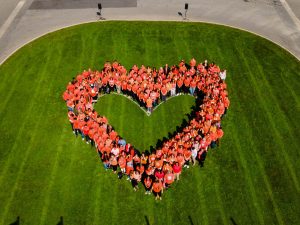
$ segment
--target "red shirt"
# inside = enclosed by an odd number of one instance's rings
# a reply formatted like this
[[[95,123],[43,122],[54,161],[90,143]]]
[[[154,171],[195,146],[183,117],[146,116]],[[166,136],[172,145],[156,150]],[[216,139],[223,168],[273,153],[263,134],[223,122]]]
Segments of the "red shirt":
[[[160,171],[156,171],[155,173],[155,177],[157,177],[159,179],[163,179],[164,178],[164,174],[161,170],[161,173]]]
[[[177,165],[174,165],[173,168],[174,173],[180,173],[181,171],[181,166]]]

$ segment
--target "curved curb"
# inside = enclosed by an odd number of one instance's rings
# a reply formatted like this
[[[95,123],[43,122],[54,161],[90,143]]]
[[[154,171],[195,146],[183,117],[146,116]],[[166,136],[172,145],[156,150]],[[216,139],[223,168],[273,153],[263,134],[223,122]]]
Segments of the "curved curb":
[[[107,21],[129,21],[127,22],[133,21],[150,22],[148,21],[159,22],[177,22],[179,23],[184,21],[161,20],[160,21],[150,20],[133,20],[135,19],[129,20],[116,20],[110,19],[112,20],[99,21],[95,20],[78,23],[73,24],[50,30],[36,37],[25,43],[13,51],[6,57],[0,62],[0,66],[7,60],[15,53],[22,48],[28,44],[38,39],[39,38],[51,33],[65,29],[71,27],[85,24],[101,22],[104,23]],[[285,47],[279,43],[269,38],[257,33],[253,31],[248,30],[244,28],[236,27],[232,25],[225,24],[208,21],[202,21],[200,20],[194,21],[188,20],[190,21],[185,21],[183,22],[203,23],[228,27],[231,28],[247,32],[255,35],[265,39],[277,45],[288,52],[292,55],[300,62],[300,55],[298,56],[290,50]],[[280,0],[283,1],[285,0]],[[298,23],[297,26],[298,28]],[[299,29],[300,31],[300,26]]]

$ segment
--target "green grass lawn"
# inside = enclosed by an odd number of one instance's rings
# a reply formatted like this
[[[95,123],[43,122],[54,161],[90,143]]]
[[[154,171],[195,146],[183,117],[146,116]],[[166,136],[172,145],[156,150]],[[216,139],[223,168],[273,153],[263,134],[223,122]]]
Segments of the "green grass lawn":
[[[182,123],[189,120],[187,115],[192,111],[192,107],[195,106],[195,98],[189,95],[183,95],[171,98],[157,107],[149,117],[138,105],[131,100],[122,96],[114,94],[115,95],[105,95],[99,99],[99,101],[95,106],[95,108],[100,115],[104,115],[108,118],[109,122],[119,133],[123,137],[137,149],[141,152],[145,151],[150,151],[150,147],[155,148],[158,141],[162,141],[164,137],[167,138],[175,132],[177,127],[181,127]]]
[[[237,224],[300,224],[300,165],[299,161],[300,153],[300,62],[287,52],[273,43],[249,33],[221,26],[196,23],[152,22],[104,22],[80,25],[49,34],[25,46],[8,59],[0,68],[0,224],[7,225],[15,221],[16,217],[20,216],[22,224],[57,224],[61,215],[64,219],[64,224]],[[181,180],[164,193],[162,202],[156,202],[152,196],[145,196],[142,188],[137,194],[126,179],[119,180],[110,171],[105,172],[94,149],[73,135],[67,117],[67,110],[61,96],[68,82],[85,68],[102,69],[105,60],[117,60],[128,68],[136,63],[158,67],[166,63],[170,65],[178,63],[181,58],[188,60],[193,57],[200,61],[207,59],[227,69],[227,82],[231,105],[223,124],[225,134],[218,148],[209,152],[204,168],[195,167],[184,171]],[[119,133],[142,149],[146,149],[162,136],[176,128],[194,103],[192,98],[185,96],[172,99],[158,108],[149,119],[144,113],[124,97],[110,95],[102,98],[96,105],[97,110],[106,114]],[[136,118],[138,122],[136,132],[131,124]]]

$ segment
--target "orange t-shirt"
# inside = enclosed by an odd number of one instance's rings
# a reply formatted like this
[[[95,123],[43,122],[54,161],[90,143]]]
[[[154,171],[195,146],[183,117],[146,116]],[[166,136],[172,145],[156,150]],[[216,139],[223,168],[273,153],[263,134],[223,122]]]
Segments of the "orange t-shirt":
[[[157,193],[161,191],[163,187],[161,182],[156,182],[154,183],[153,184],[153,191]]]
[[[169,184],[173,183],[174,179],[174,174],[173,173],[170,173],[166,174],[164,178],[165,182],[165,183]]]
[[[150,98],[148,98],[146,102],[148,108],[149,106],[149,108],[152,107],[152,99]]]

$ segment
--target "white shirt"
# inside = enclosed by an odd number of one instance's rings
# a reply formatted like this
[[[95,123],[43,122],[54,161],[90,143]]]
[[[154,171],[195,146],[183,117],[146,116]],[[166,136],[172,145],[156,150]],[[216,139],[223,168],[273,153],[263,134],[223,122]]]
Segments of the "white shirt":
[[[224,70],[224,71],[219,73],[220,78],[223,80],[227,79],[226,78],[226,70]]]
[[[112,148],[111,153],[115,155],[116,156],[120,155],[119,154],[119,148]]]

